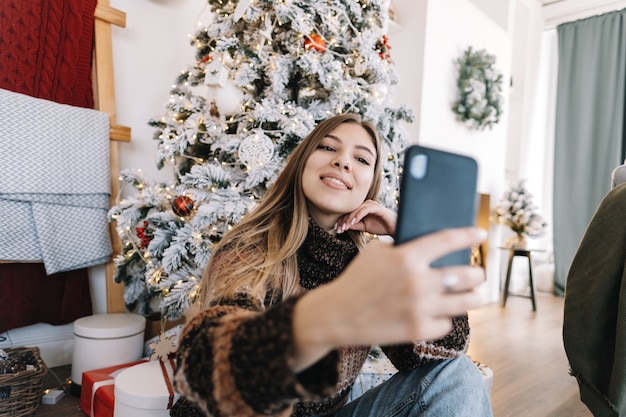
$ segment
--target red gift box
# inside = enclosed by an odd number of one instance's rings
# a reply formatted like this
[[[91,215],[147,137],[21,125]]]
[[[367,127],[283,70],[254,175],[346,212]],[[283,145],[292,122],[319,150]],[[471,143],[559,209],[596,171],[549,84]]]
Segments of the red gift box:
[[[114,401],[114,379],[116,375],[126,368],[146,362],[147,360],[143,359],[130,363],[122,364],[100,369],[83,372],[80,401],[80,407],[84,413],[91,417],[113,417]]]

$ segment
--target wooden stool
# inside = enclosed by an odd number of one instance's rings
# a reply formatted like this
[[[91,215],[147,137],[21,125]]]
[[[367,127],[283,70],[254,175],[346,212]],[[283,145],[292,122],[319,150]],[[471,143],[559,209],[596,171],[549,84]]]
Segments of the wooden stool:
[[[502,307],[505,307],[508,296],[515,296],[529,298],[532,300],[533,311],[536,311],[536,302],[535,287],[532,270],[532,252],[537,252],[543,250],[514,248],[506,248],[502,247],[501,249],[509,250],[509,257],[507,270],[502,299]],[[512,268],[513,260],[516,256],[528,258],[529,283],[530,289],[530,295],[518,294],[509,292],[509,288]]]

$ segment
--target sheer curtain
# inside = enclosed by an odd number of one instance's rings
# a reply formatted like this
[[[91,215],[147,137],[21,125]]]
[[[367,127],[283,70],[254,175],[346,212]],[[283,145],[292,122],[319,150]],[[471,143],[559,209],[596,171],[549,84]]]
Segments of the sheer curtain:
[[[563,294],[570,263],[587,226],[601,200],[610,188],[610,177],[612,170],[624,160],[624,116],[626,53],[626,9],[568,23],[558,26],[558,72],[554,137],[553,223],[555,268],[555,288],[558,293]]]
[[[521,178],[527,178],[528,189],[533,191],[534,203],[538,206],[539,212],[546,220],[548,224],[547,230],[541,237],[535,238],[538,247],[547,249],[547,258],[552,258],[553,243],[553,183],[545,179],[552,178],[554,163],[554,132],[556,97],[556,90],[558,62],[557,33],[555,28],[542,33],[539,67],[533,104],[533,111],[529,137],[525,144],[524,155],[525,162],[522,168]]]

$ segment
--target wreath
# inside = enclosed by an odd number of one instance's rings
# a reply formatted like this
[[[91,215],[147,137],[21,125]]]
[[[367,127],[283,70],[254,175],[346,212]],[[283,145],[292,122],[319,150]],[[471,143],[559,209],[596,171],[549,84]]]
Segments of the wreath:
[[[499,122],[502,112],[501,108],[503,99],[501,94],[502,90],[503,75],[494,67],[495,61],[495,56],[489,54],[484,50],[475,51],[470,46],[456,62],[459,73],[457,82],[458,92],[458,97],[452,108],[458,120],[464,123],[469,127],[483,130],[487,127],[491,128]]]

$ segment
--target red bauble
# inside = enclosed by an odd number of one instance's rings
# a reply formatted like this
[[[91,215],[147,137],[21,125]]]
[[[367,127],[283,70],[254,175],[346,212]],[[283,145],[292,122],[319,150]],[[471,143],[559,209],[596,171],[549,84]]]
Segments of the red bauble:
[[[145,221],[143,223],[143,227],[140,227],[136,228],[137,236],[140,240],[140,248],[143,249],[147,248],[152,238],[152,234],[148,229],[148,223],[149,222]]]
[[[178,196],[172,200],[172,209],[177,216],[182,217],[189,215],[193,209],[194,205],[194,201],[190,197],[186,196]]]
[[[312,33],[307,37],[305,37],[304,41],[304,45],[305,49],[313,49],[319,52],[325,52],[326,48],[326,43],[322,36],[316,33]]]

